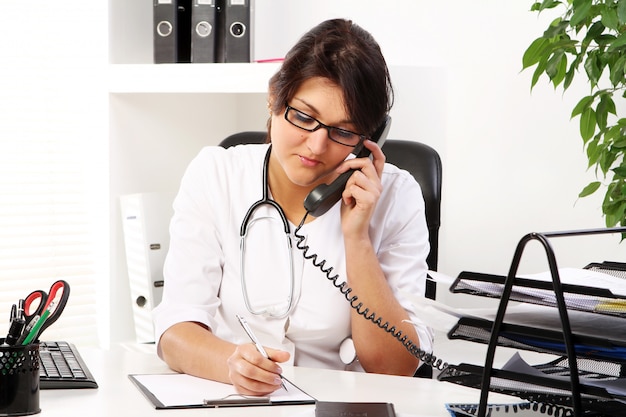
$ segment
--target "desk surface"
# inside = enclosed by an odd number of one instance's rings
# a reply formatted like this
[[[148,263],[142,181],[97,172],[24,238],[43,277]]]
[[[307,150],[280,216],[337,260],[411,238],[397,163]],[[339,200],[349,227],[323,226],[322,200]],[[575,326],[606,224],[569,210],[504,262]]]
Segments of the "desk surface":
[[[160,373],[169,371],[168,367],[153,353],[119,347],[109,351],[78,349],[99,384],[99,389],[45,390],[40,391],[41,417],[106,416],[125,416],[129,415],[170,417],[175,416],[253,416],[258,417],[267,416],[278,417],[283,416],[314,417],[314,405],[299,405],[209,409],[155,410],[150,403],[128,378],[130,373]],[[426,416],[449,416],[444,403],[457,402],[478,402],[480,391],[449,383],[426,379],[283,366],[285,376],[303,390],[318,400],[329,401],[380,401],[393,403],[399,417]],[[491,394],[490,400],[512,403],[519,399]]]

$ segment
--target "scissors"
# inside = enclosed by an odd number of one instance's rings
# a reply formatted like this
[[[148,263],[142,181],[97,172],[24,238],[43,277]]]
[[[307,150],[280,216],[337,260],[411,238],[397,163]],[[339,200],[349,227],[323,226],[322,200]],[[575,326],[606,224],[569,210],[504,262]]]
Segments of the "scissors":
[[[36,290],[32,292],[25,298],[24,305],[24,314],[27,327],[32,327],[31,322],[37,317],[41,317],[46,310],[50,309],[50,313],[45,321],[41,326],[37,335],[41,334],[43,331],[57,320],[63,311],[67,303],[70,292],[69,284],[63,280],[58,280],[52,284],[48,293],[42,290]]]

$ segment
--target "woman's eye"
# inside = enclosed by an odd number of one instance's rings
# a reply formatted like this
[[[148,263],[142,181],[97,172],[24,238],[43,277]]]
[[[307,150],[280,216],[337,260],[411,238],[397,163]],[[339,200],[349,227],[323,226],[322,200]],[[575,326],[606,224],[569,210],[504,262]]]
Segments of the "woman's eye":
[[[316,122],[315,119],[305,114],[300,112],[296,112],[296,116],[299,122],[306,124],[313,124]]]
[[[344,130],[336,128],[335,128],[333,132],[335,134],[339,137],[343,139],[352,139],[357,136],[354,133]]]

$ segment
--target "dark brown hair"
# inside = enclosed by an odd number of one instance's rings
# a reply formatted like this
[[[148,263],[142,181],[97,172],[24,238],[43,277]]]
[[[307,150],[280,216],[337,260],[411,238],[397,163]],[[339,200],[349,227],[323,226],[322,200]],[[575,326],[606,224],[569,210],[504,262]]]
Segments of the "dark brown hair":
[[[379,46],[371,34],[349,20],[334,19],[322,22],[304,35],[287,54],[281,68],[269,81],[269,88],[272,99],[271,109],[274,114],[283,111],[285,104],[290,101],[303,82],[314,77],[321,77],[329,79],[341,89],[344,96],[346,111],[354,125],[357,133],[371,135],[381,123],[393,104],[393,91],[387,66]]]

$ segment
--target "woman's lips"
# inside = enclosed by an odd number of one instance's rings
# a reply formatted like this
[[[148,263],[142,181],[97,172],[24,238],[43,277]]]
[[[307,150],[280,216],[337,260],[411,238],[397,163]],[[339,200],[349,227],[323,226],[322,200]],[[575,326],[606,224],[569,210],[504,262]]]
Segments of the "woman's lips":
[[[307,167],[314,167],[320,164],[320,162],[316,160],[305,157],[306,156],[299,155],[300,160],[303,165]]]

